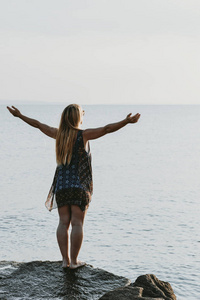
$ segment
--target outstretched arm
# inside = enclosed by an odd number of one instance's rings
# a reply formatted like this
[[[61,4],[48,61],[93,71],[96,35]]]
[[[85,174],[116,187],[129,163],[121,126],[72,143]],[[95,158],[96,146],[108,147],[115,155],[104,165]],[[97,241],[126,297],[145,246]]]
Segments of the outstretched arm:
[[[34,119],[32,119],[23,115],[16,107],[12,106],[12,108],[11,108],[7,106],[7,108],[14,117],[18,117],[19,118],[31,126],[37,128],[45,134],[50,137],[56,139],[57,132],[57,128],[54,128],[49,126],[45,124],[43,124],[38,121]]]
[[[115,132],[128,124],[132,123],[132,124],[137,122],[139,120],[140,116],[140,114],[139,113],[135,114],[137,115],[131,116],[132,115],[130,112],[124,120],[115,123],[109,124],[103,127],[92,129],[87,129],[83,131],[83,136],[85,145],[88,140],[97,139],[109,133]]]

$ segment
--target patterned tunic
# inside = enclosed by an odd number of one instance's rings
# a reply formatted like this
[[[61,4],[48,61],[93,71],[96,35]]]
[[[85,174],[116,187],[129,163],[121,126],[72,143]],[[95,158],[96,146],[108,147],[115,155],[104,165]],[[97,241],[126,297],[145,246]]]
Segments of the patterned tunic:
[[[45,205],[49,211],[57,207],[61,207],[65,205],[78,205],[81,209],[83,211],[88,208],[91,198],[93,190],[91,158],[90,147],[88,152],[85,150],[83,141],[82,130],[78,130],[77,137],[73,149],[72,158],[70,164],[61,165],[57,166],[55,174],[52,185],[49,192]]]

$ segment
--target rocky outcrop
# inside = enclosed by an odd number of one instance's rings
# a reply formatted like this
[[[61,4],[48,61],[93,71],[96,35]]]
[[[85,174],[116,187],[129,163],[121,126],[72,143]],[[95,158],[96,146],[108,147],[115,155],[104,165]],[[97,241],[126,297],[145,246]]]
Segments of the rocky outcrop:
[[[162,281],[158,279],[155,275],[151,274],[149,274],[145,275],[139,276],[133,284],[131,284],[131,286],[136,287],[142,287],[143,289],[143,296],[145,297],[149,297],[158,298],[158,297],[162,298],[166,300],[174,300],[177,298],[176,297],[170,284],[167,282]]]
[[[148,275],[143,275],[137,278],[135,282],[130,284],[129,286],[119,288],[109,292],[102,296],[99,300],[131,300],[154,300],[152,299],[161,300],[176,300],[176,297],[171,286],[168,282],[160,281],[155,275],[151,274],[146,274]]]
[[[0,262],[0,299],[36,299],[34,300],[43,299],[58,299],[81,300],[97,300],[105,293],[116,288],[130,284],[130,280],[121,276],[117,276],[104,270],[87,265],[81,268],[74,270],[66,269],[62,269],[61,262],[51,261],[34,261],[26,263],[8,262]]]
[[[132,283],[126,278],[118,276],[101,269],[93,268],[90,264],[75,270],[66,269],[62,269],[61,262],[40,261],[36,261],[25,263],[9,262],[0,262],[0,299],[8,300],[11,299],[58,299],[81,300],[95,300],[99,299],[104,300],[148,300],[152,299],[161,300],[175,300],[176,298],[169,283],[161,281],[154,275],[145,275],[138,277],[136,281]]]

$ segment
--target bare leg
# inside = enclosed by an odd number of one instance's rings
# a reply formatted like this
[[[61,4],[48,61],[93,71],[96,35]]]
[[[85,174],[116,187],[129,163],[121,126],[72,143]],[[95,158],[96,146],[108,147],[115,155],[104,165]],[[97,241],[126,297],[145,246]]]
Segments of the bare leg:
[[[57,239],[60,250],[63,258],[63,262],[62,266],[65,267],[69,266],[70,262],[68,251],[68,231],[70,223],[71,217],[71,213],[70,206],[67,205],[59,208],[58,207],[59,218],[60,216],[59,224],[57,230]]]
[[[74,205],[71,205],[71,223],[72,227],[71,236],[71,249],[70,253],[71,255],[71,259],[70,268],[74,269],[79,267],[83,265],[86,263],[78,261],[77,258],[82,244],[83,236],[83,228],[84,218],[86,214],[86,210],[84,213],[78,206]]]

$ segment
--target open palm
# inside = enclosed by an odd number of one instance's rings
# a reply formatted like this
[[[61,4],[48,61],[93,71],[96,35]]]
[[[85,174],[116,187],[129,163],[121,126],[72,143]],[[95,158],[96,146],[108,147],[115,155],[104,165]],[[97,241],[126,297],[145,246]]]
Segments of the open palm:
[[[20,112],[16,107],[12,106],[12,108],[11,108],[7,106],[7,108],[12,115],[16,117],[19,117],[21,113]]]
[[[139,120],[140,116],[140,114],[138,113],[133,116],[132,117],[132,113],[128,114],[127,117],[128,123],[135,123]]]

